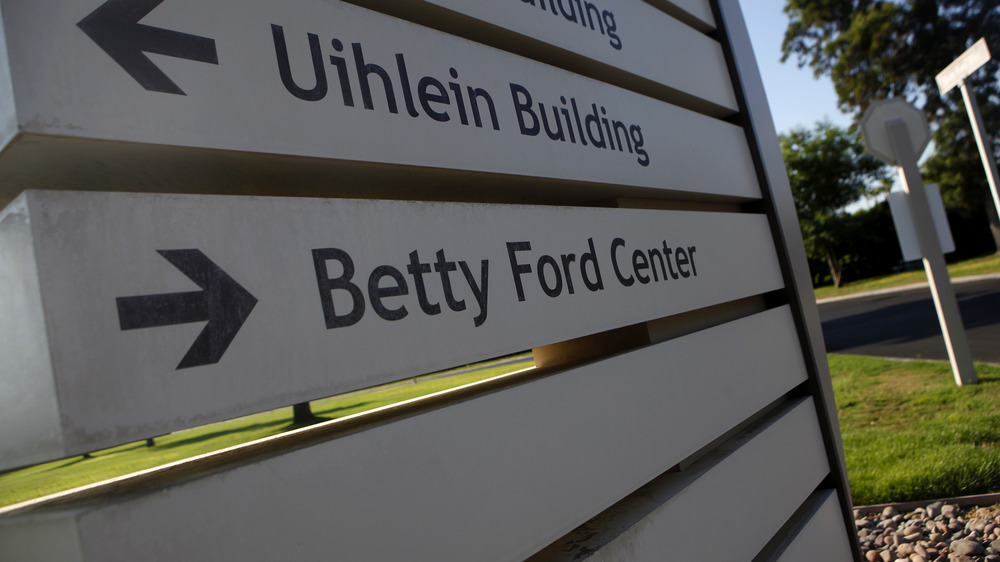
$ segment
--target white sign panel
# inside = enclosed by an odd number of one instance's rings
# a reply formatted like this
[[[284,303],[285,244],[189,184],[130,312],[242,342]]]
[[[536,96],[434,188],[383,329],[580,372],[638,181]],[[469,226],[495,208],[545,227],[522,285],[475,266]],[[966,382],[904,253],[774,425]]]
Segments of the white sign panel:
[[[790,309],[783,307],[522,384],[271,457],[163,488],[108,499],[102,504],[35,517],[0,514],[0,559],[19,561],[99,562],[244,560],[325,559],[373,561],[522,560],[680,462],[807,379]],[[770,467],[772,484],[746,486],[745,474],[738,470],[728,485],[756,491],[754,514],[768,515],[793,503],[804,479],[821,479],[815,467],[825,463],[819,438],[807,444],[794,437],[814,431],[816,414],[784,418],[780,424],[793,428],[775,436],[759,461]],[[744,534],[766,543],[766,533],[749,532],[781,526],[776,517],[755,517]],[[739,528],[747,510],[735,510],[730,528]],[[215,457],[239,457],[238,450]],[[786,484],[784,494],[770,486]],[[809,401],[798,410],[812,410]]]
[[[983,37],[950,64],[935,77],[939,92],[943,95],[958,85],[968,76],[991,60],[991,56],[986,40]]]
[[[73,453],[356,389],[772,291],[784,286],[765,215],[746,214],[300,199],[28,191],[0,216],[0,276],[6,289],[0,296],[0,368],[5,386],[35,388],[28,398],[5,392],[1,397],[50,417],[50,424],[36,423],[27,432],[8,403],[0,404],[0,457],[7,466],[21,464],[22,442],[49,443],[36,434],[46,428],[65,441],[66,452]]]
[[[412,0],[408,2],[396,0],[396,4],[435,5],[450,9],[584,56],[653,81],[685,95],[709,102],[708,111],[716,115],[730,115],[738,112],[738,108],[721,44],[642,0],[590,1],[527,0],[512,2],[470,2],[459,0]]]
[[[688,469],[660,477],[640,493],[626,500],[642,504],[643,519],[618,534],[598,535],[595,531],[600,525],[585,525],[552,544],[527,562],[572,562],[583,560],[606,562],[670,560],[700,560],[705,558],[705,545],[716,543],[717,531],[702,524],[710,520],[724,528],[740,530],[726,540],[713,545],[711,559],[722,561],[751,560],[781,528],[829,472],[816,410],[809,399],[804,399],[752,435],[744,434],[723,445]],[[617,506],[599,517],[614,520],[628,519],[628,515],[613,512],[617,508],[627,513],[626,509]],[[848,536],[842,532],[829,534],[843,543]],[[824,560],[846,562],[848,558],[818,558]],[[818,559],[807,555],[797,562]],[[618,530],[622,524],[611,523],[609,527]]]
[[[397,164],[562,179],[750,198],[760,197],[745,133],[740,127],[539,63],[348,4],[318,0],[289,4],[259,0],[165,0],[161,2],[39,0],[4,3],[2,16],[11,68],[16,125],[20,133],[314,157],[356,162]],[[0,159],[0,168],[20,164]]]
[[[923,256],[919,246],[916,228],[908,199],[911,195],[901,191],[888,193],[889,205],[904,261],[921,260]],[[925,189],[935,229],[942,249],[942,253],[947,254],[955,251],[955,246],[938,185],[934,184],[926,184]]]

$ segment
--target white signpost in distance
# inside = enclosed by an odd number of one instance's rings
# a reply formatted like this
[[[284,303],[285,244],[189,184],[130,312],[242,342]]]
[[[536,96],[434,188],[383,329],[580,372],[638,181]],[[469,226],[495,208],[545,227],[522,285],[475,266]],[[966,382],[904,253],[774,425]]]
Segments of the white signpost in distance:
[[[936,82],[942,97],[956,86],[960,88],[969,116],[976,141],[985,170],[992,197],[999,214],[1000,212],[1000,188],[996,163],[992,152],[992,148],[987,146],[985,141],[986,133],[982,115],[975,97],[970,93],[968,77],[992,59],[985,38],[981,38],[936,76]]]
[[[897,166],[907,198],[927,276],[956,382],[959,386],[978,383],[978,379],[956,299],[951,284],[929,201],[917,164],[919,155],[923,152],[930,140],[930,131],[924,114],[903,100],[895,99],[873,103],[865,112],[861,125],[864,141],[869,151],[888,164]]]

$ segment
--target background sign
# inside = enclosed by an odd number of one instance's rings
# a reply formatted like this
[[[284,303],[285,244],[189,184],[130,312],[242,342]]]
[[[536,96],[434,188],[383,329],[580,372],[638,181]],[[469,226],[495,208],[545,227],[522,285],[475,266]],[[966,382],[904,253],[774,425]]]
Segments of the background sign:
[[[889,192],[888,197],[889,205],[904,261],[920,260],[923,256],[919,244],[916,232],[916,226],[909,206],[908,195],[904,192]],[[942,253],[947,254],[955,251],[955,245],[937,184],[926,184],[924,192],[927,198],[931,213],[934,229],[940,242]]]

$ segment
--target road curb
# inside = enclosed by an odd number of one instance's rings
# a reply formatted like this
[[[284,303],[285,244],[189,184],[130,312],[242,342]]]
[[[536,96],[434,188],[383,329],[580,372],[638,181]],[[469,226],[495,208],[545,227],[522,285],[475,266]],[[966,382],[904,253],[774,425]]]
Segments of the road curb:
[[[854,509],[861,515],[867,515],[876,513],[880,513],[887,507],[892,507],[901,513],[912,511],[918,507],[924,507],[936,502],[941,502],[962,507],[968,507],[972,506],[983,507],[991,506],[1000,503],[1000,493],[993,493],[991,494],[985,494],[966,496],[945,499],[912,501],[908,502],[879,504],[864,506],[855,506]]]
[[[924,281],[899,286],[847,295],[823,298],[817,300],[817,304],[823,304],[846,300],[914,290],[929,288],[928,282]],[[1000,273],[990,273],[981,275],[965,276],[951,279],[953,285],[958,285],[966,283],[990,279],[1000,279]]]

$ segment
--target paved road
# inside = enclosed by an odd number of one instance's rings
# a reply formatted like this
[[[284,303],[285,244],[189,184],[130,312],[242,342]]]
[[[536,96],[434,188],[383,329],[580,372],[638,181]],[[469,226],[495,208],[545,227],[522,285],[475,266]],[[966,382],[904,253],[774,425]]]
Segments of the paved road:
[[[925,287],[819,303],[820,317],[828,351],[862,355],[902,358],[948,359],[929,289]],[[1000,364],[1000,276],[956,284],[954,286],[974,359],[978,361]]]

